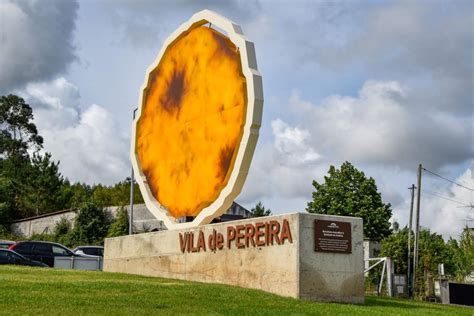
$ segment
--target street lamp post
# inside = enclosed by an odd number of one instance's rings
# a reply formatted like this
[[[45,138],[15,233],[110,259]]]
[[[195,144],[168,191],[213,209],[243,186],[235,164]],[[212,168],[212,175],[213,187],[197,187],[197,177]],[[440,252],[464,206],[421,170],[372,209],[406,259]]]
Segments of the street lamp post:
[[[133,167],[132,165],[131,172],[130,191],[130,200],[129,219],[129,235],[132,235],[133,233],[133,217],[134,197],[134,182],[135,184],[134,177],[134,172]],[[133,120],[135,120],[135,117],[137,109],[136,107],[133,111]]]

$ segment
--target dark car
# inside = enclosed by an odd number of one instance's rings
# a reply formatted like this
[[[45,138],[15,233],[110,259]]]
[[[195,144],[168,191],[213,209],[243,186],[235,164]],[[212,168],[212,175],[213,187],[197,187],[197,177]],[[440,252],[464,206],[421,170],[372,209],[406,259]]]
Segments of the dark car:
[[[103,257],[104,249],[104,247],[100,246],[78,246],[72,251],[76,254],[82,255],[82,254],[86,255]]]
[[[44,263],[28,259],[12,250],[6,249],[0,249],[0,264],[7,264],[20,265],[31,266],[44,267],[48,267],[48,265]]]
[[[62,257],[81,256],[74,253],[69,249],[62,245],[57,243],[40,241],[20,241],[11,246],[9,250],[13,250],[18,253],[29,259],[43,262],[44,263],[51,267],[54,267],[54,257]]]
[[[14,241],[2,240],[0,240],[0,249],[9,249],[9,247],[15,243]]]

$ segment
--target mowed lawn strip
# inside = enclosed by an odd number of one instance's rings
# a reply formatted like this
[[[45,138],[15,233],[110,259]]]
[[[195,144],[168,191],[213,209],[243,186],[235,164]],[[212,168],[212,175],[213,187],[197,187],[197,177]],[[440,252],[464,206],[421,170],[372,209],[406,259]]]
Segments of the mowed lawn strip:
[[[261,291],[223,285],[201,283],[114,273],[63,270],[9,266],[0,266],[0,314],[17,315],[101,314],[117,315],[196,314],[214,314],[299,315],[303,314],[322,315],[414,315],[474,315],[474,309],[430,303],[414,302],[405,300],[374,297],[366,297],[366,305],[334,304],[326,304],[281,297]]]

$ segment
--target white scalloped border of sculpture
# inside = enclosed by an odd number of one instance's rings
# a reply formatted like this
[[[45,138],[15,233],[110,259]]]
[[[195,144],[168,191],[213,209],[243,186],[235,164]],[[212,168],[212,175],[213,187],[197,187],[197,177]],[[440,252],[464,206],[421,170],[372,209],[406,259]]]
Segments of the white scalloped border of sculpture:
[[[175,30],[165,41],[154,63],[148,67],[140,94],[138,112],[132,125],[131,140],[131,160],[136,180],[142,193],[146,206],[158,220],[162,220],[168,229],[188,228],[210,223],[215,218],[223,214],[231,205],[240,192],[246,179],[259,134],[259,129],[261,124],[263,107],[263,93],[262,78],[257,69],[257,65],[254,44],[245,37],[240,26],[234,22],[210,10],[203,10],[193,15],[190,19]],[[192,222],[180,223],[153,197],[143,173],[140,168],[135,150],[136,146],[136,126],[141,114],[141,109],[143,105],[143,93],[148,85],[150,74],[157,66],[169,46],[188,31],[208,23],[214,25],[226,32],[229,38],[239,50],[241,58],[242,70],[246,80],[247,94],[247,100],[246,123],[243,129],[243,133],[233,168],[227,184],[221,191],[214,202],[199,213]]]

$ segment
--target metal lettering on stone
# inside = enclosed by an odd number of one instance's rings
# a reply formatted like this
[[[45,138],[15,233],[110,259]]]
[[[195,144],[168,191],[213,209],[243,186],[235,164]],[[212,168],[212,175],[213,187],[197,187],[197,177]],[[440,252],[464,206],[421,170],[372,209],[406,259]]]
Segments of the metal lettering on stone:
[[[351,223],[345,222],[335,221],[319,220],[315,220],[314,224],[315,252],[322,252],[345,253],[349,254],[352,252]]]
[[[293,243],[293,239],[289,222],[286,218],[282,221],[272,220],[261,222],[227,226],[225,234],[218,232],[214,229],[207,237],[202,230],[179,233],[179,242],[181,253],[205,252],[208,250],[216,252],[223,249],[239,249],[283,245],[286,243]]]
[[[197,13],[175,31],[165,42],[157,58],[147,71],[139,102],[138,114],[133,123],[131,145],[131,160],[146,206],[168,229],[193,227],[209,223],[228,209],[243,187],[255,148],[261,123],[263,104],[262,79],[257,69],[254,44],[245,37],[239,25],[209,10],[205,10]],[[178,218],[193,217],[193,222],[179,223]]]

